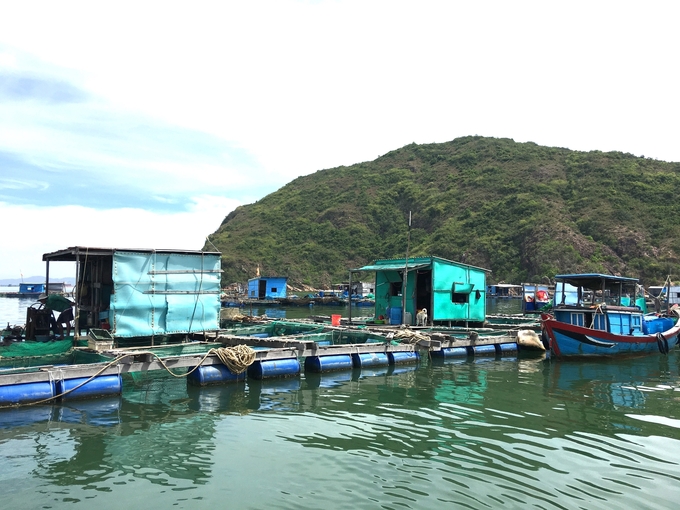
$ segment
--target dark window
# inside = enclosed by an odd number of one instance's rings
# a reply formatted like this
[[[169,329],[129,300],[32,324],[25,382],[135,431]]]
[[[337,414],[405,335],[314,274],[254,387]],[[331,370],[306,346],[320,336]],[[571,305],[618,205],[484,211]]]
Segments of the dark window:
[[[453,303],[455,303],[464,304],[468,302],[468,298],[469,294],[465,294],[452,292],[451,299]]]
[[[270,292],[274,293],[277,292],[277,288],[273,287],[272,287],[270,291]]]

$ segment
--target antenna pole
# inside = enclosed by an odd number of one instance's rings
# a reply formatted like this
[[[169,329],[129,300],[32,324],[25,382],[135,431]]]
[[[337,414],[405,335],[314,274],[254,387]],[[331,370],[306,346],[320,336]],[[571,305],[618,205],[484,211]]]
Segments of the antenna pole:
[[[411,211],[409,211],[409,215],[407,237],[406,259],[405,264],[403,279],[402,292],[402,325],[405,325],[406,313],[406,296],[408,276],[408,265],[409,255],[410,241],[411,219]]]

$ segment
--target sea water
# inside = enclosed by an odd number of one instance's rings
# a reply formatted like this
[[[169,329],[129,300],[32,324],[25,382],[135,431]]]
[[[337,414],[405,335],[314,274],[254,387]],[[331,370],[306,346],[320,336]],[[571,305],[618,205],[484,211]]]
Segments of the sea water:
[[[122,396],[0,411],[0,481],[3,508],[20,509],[51,508],[145,508],[331,509],[534,508],[555,509],[674,508],[680,495],[680,360],[677,349],[665,356],[659,354],[617,361],[552,361],[541,358],[485,358],[435,362],[424,357],[419,365],[375,368],[200,388],[161,372],[124,377]]]

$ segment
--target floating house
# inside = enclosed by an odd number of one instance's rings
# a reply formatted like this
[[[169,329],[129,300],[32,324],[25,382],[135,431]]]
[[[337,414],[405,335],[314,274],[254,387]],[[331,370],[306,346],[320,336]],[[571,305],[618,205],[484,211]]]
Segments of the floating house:
[[[279,277],[273,276],[267,277],[259,276],[248,280],[248,298],[260,300],[274,300],[287,297],[287,277]]]
[[[66,293],[66,284],[62,282],[50,282],[48,286],[43,283],[20,283],[19,288],[17,292],[8,292],[0,293],[0,296],[5,297],[33,298],[37,299],[41,294],[52,293]]]
[[[383,317],[388,323],[414,325],[419,310],[426,309],[428,324],[452,325],[456,323],[484,323],[486,315],[486,275],[490,270],[452,261],[437,257],[431,256],[405,259],[390,259],[376,260],[373,264],[350,270],[350,281],[354,272],[375,272],[375,310],[376,319]]]
[[[497,284],[487,286],[487,296],[495,298],[522,298],[522,285],[508,284],[499,283]]]
[[[351,297],[352,299],[361,298],[365,298],[370,295],[374,295],[374,282],[363,282],[357,281],[350,284],[349,282],[342,282],[333,286],[337,294],[338,295],[344,297]]]
[[[49,280],[50,264],[57,262],[76,262],[76,284],[74,288],[76,327],[76,338],[84,330],[94,329],[107,331],[107,337],[122,338],[149,337],[188,334],[193,332],[214,331],[219,329],[221,265],[221,254],[217,252],[170,250],[103,248],[82,247],[78,246],[43,255]]]

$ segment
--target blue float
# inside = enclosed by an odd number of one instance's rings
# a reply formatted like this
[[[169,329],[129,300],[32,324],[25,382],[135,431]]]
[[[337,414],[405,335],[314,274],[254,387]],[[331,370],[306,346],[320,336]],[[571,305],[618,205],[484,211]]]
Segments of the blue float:
[[[56,395],[63,400],[97,397],[107,395],[114,395],[122,393],[122,375],[113,375],[99,376],[92,378],[76,378],[57,381],[56,386]]]
[[[308,356],[305,360],[305,370],[318,373],[323,372],[337,370],[344,370],[353,368],[353,364],[352,357],[348,354],[344,355],[312,356]]]
[[[389,359],[386,353],[355,353],[350,356],[352,357],[353,367],[359,368],[363,367],[384,366],[389,365]]]
[[[474,346],[473,351],[475,356],[496,356],[496,348],[494,344],[489,344],[491,345],[486,345]]]
[[[518,347],[517,343],[512,343],[497,344],[498,352],[502,355],[506,353],[513,353],[518,351]]]
[[[444,358],[455,357],[468,357],[468,351],[466,347],[454,347],[452,348],[443,348],[438,351],[432,351],[431,354],[432,357]]]
[[[0,386],[0,405],[9,405],[13,404],[34,402],[50,398],[55,395],[55,387],[54,383],[50,381],[43,382],[23,383],[4,386]]]
[[[414,363],[418,362],[420,358],[420,354],[416,351],[404,351],[402,352],[389,352],[388,354],[389,364],[392,365],[399,364]]]
[[[255,361],[248,369],[248,376],[254,379],[259,380],[274,377],[281,377],[294,376],[300,374],[300,364],[297,358],[288,358],[284,359]]]
[[[187,379],[189,383],[201,386],[231,382],[244,381],[246,378],[246,373],[245,371],[239,374],[235,374],[228,369],[225,365],[202,365],[188,375]]]

